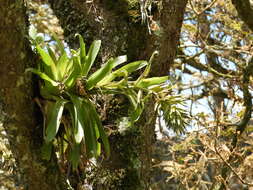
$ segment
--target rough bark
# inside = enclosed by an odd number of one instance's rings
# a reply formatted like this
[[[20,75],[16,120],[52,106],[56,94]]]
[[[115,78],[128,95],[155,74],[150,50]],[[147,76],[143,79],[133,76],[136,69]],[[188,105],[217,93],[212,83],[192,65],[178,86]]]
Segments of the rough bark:
[[[177,47],[179,43],[181,28],[184,16],[185,9],[187,2],[187,0],[163,0],[162,3],[161,17],[160,19],[162,36],[160,42],[159,54],[160,54],[158,58],[157,64],[154,64],[152,70],[152,75],[157,76],[164,76],[169,74],[170,67],[173,63],[176,55],[177,53]]]
[[[17,0],[13,1],[9,0],[0,0],[0,7],[0,74],[0,95],[1,121],[7,133],[13,154],[15,158],[22,177],[22,183],[26,189],[36,190],[41,189],[49,190],[50,189],[66,189],[60,185],[62,185],[57,167],[44,162],[40,159],[41,133],[41,128],[36,120],[36,110],[32,99],[34,90],[32,81],[30,76],[24,74],[26,68],[32,66],[32,58],[33,56],[26,37],[27,36],[26,19],[24,6],[24,2]]]
[[[64,34],[65,38],[71,47],[76,47],[75,43],[77,42],[74,37],[75,33],[79,33],[84,37],[85,41],[89,43],[94,39],[98,39],[102,40],[102,61],[108,60],[108,57],[117,56],[121,54],[128,54],[128,61],[142,57],[148,35],[147,27],[140,24],[140,16],[138,19],[139,11],[139,7],[138,0],[123,0],[117,1],[107,0],[103,1],[95,0],[90,3],[81,0],[61,1],[57,1],[49,0],[51,6],[59,20],[61,25],[64,30]]]
[[[234,5],[238,13],[238,16],[247,24],[249,28],[253,31],[253,19],[252,21],[253,15],[253,9],[251,3],[250,5],[250,0],[232,0],[232,2]]]
[[[162,35],[148,35],[147,26],[141,24],[138,0],[120,0],[116,1],[108,0],[93,0],[91,4],[81,0],[57,1],[49,0],[51,6],[59,20],[64,30],[64,34],[65,38],[71,47],[76,47],[76,42],[74,39],[74,33],[81,33],[86,41],[90,42],[94,39],[102,39],[102,51],[101,56],[103,62],[109,57],[124,54],[128,55],[129,60],[148,59],[154,50],[160,49],[160,54],[155,65],[152,67],[152,75],[155,76],[167,75],[176,55],[176,51],[179,41],[180,31],[183,19],[184,11],[187,0],[163,0],[163,6],[162,15],[157,11],[154,15],[154,19],[158,21],[161,17]],[[95,189],[120,189],[124,190],[141,189],[149,189],[151,173],[150,175],[152,148],[154,141],[154,136],[155,117],[153,100],[147,103],[147,107],[138,125],[131,129],[126,134],[122,135],[117,132],[110,136],[111,146],[112,152],[110,160],[103,164],[103,168],[107,176],[115,182],[108,182],[98,185]],[[96,178],[104,179],[103,174],[99,174]],[[114,122],[119,118],[109,118]],[[101,168],[100,173],[104,173]]]

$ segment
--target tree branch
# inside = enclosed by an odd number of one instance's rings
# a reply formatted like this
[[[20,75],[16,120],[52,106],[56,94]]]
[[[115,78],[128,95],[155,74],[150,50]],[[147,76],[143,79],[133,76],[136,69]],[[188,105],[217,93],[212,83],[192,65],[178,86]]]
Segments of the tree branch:
[[[248,0],[232,0],[232,2],[236,9],[240,18],[247,24],[249,28],[253,31],[253,9],[251,7],[250,1]]]

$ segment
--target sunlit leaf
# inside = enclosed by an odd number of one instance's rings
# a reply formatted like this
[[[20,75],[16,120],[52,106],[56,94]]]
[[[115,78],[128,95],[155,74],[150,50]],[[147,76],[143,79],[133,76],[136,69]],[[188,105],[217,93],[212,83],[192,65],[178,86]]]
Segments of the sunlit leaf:
[[[127,60],[126,56],[120,56],[114,59],[111,58],[111,59],[98,70],[89,77],[87,81],[87,88],[88,90],[91,89],[100,81],[112,71],[112,69],[120,64],[125,62]]]
[[[49,47],[47,47],[48,52],[55,64],[57,61],[57,59],[53,50]]]
[[[64,45],[60,39],[54,34],[53,33],[53,38],[56,42],[56,47],[60,50],[61,54],[64,54],[65,53],[65,49]]]
[[[69,60],[65,51],[60,57],[58,61],[57,62],[57,68],[59,75],[59,79],[61,82],[64,78],[66,74],[67,69],[69,62]]]
[[[49,83],[53,86],[58,86],[58,82],[57,82],[52,79],[47,75],[45,73],[41,72],[36,69],[29,68],[25,70],[27,71],[25,72],[31,72],[38,75],[40,78],[49,82],[51,82]]]
[[[187,123],[188,116],[185,110],[184,110],[179,107],[180,103],[182,103],[182,99],[180,99],[177,97],[172,97],[164,101],[160,102],[160,113],[162,114],[166,124],[168,128],[172,129],[175,133],[179,134],[183,134],[185,131],[185,130]]]
[[[85,64],[86,58],[86,51],[85,44],[81,35],[79,34],[77,34],[78,38],[79,38],[80,50],[80,60],[81,64]]]
[[[148,88],[154,85],[158,85],[163,83],[167,81],[168,80],[168,76],[163,76],[165,77],[154,77],[145,79],[141,79],[135,86],[141,88]]]
[[[75,82],[77,79],[78,78],[81,76],[81,66],[79,61],[77,57],[75,56],[74,55],[73,60],[72,68],[69,69],[71,72],[68,73],[68,76],[64,83],[67,87],[68,88],[70,88],[74,86]]]
[[[142,68],[146,66],[149,63],[146,61],[138,61],[130,63],[129,63],[126,65],[118,69],[107,76],[97,84],[101,86],[106,84],[110,82],[116,78],[116,77],[120,77],[125,76],[126,72],[129,76],[129,74]]]
[[[68,102],[67,101],[63,99],[59,99],[59,100],[55,102],[50,115],[49,117],[49,121],[47,126],[46,131],[45,141],[47,142],[51,142],[55,137],[58,131],[61,121],[61,119],[64,107],[64,104]]]
[[[86,60],[84,64],[82,64],[82,76],[86,77],[96,58],[100,48],[101,44],[101,40],[95,40],[91,45],[89,49],[88,53],[86,57]]]
[[[84,125],[83,120],[82,122],[78,112],[79,110],[77,109],[81,109],[81,104],[80,100],[76,97],[74,96],[70,96],[73,103],[73,104],[69,109],[73,123],[74,131],[74,137],[77,144],[79,144],[83,138],[84,136],[84,132],[82,124],[83,125]]]
[[[54,80],[58,80],[58,74],[55,63],[54,62],[50,55],[45,51],[38,45],[37,44],[36,48],[42,59],[43,63],[45,63],[45,66],[44,64],[46,74],[50,76],[51,78],[52,76]]]

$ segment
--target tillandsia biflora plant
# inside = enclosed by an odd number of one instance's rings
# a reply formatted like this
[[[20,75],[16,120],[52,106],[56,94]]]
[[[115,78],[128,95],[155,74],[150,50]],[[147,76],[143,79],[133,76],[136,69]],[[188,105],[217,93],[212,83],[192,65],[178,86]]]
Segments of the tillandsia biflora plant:
[[[78,34],[80,48],[76,51],[71,49],[71,56],[69,54],[60,40],[54,37],[57,42],[58,55],[48,46],[46,46],[47,51],[38,44],[36,46],[36,50],[42,60],[37,69],[31,68],[27,70],[34,73],[39,76],[42,80],[40,87],[41,96],[47,101],[43,109],[44,118],[45,118],[43,156],[46,159],[50,160],[53,145],[61,143],[59,152],[65,155],[67,154],[73,169],[77,168],[81,157],[87,160],[93,157],[97,158],[101,153],[101,144],[103,144],[105,154],[108,158],[110,154],[110,148],[107,136],[104,130],[98,113],[96,110],[96,103],[93,97],[99,94],[122,94],[128,97],[131,104],[131,111],[129,117],[133,123],[138,120],[144,108],[145,100],[151,95],[155,96],[156,105],[155,110],[163,114],[168,125],[172,127],[177,132],[182,132],[186,124],[185,119],[185,113],[182,109],[178,109],[171,104],[177,104],[182,102],[179,98],[169,95],[172,87],[167,84],[168,76],[160,77],[147,78],[153,58],[157,52],[152,55],[149,62],[145,61],[137,61],[119,66],[127,61],[127,56],[121,56],[109,59],[100,69],[89,75],[89,72],[95,60],[101,45],[101,40],[95,40],[91,45],[87,53],[82,36]],[[143,73],[135,80],[131,80],[130,74],[143,68]]]

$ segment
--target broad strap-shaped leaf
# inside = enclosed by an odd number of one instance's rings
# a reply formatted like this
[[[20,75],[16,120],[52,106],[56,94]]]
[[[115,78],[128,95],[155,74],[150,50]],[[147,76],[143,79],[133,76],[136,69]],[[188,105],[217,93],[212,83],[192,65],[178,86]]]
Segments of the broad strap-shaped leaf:
[[[57,62],[57,68],[60,82],[61,81],[63,81],[66,74],[67,69],[69,61],[68,57],[66,52],[64,52],[60,57]]]
[[[86,57],[86,60],[84,64],[82,64],[82,76],[86,77],[96,58],[100,48],[101,44],[101,40],[95,40],[91,45],[89,49],[88,53]]]
[[[47,49],[49,54],[54,62],[55,64],[57,61],[57,59],[54,52],[51,48],[47,46]]]
[[[72,165],[72,169],[75,170],[76,170],[79,164],[81,151],[81,144],[76,144],[72,145],[70,153],[70,157],[69,159]]]
[[[64,54],[65,50],[64,44],[62,42],[57,36],[58,35],[53,34],[53,38],[56,42],[56,47],[60,50],[61,54]]]
[[[110,155],[110,146],[109,141],[107,135],[106,135],[102,125],[101,121],[95,108],[93,104],[88,100],[85,101],[88,107],[90,108],[90,112],[97,126],[97,128],[99,132],[99,138],[101,138],[102,142],[103,143],[106,155],[108,158]]]
[[[163,83],[167,81],[168,80],[168,76],[164,76],[162,77],[155,77],[138,80],[140,81],[134,85],[137,87],[142,88],[148,88],[154,85],[158,85]]]
[[[91,119],[90,121],[92,122],[91,126],[93,129],[96,141],[96,151],[94,153],[96,154],[94,154],[96,158],[101,154],[101,143],[99,143],[100,134],[98,128],[98,127],[95,116],[89,109],[89,115]]]
[[[52,79],[47,75],[44,73],[39,71],[39,70],[31,68],[29,68],[25,70],[27,71],[25,72],[31,72],[38,75],[40,78],[46,81],[51,82],[49,83],[53,86],[58,86],[58,82],[57,82]]]
[[[116,77],[120,77],[125,76],[125,73],[129,74],[128,75],[133,72],[138,70],[146,66],[149,63],[146,61],[144,61],[140,60],[142,61],[138,61],[130,63],[129,63],[126,65],[118,69],[107,76],[97,84],[101,86],[106,84],[110,82],[116,78]]]
[[[80,60],[81,64],[85,64],[86,58],[86,49],[85,44],[81,35],[79,34],[75,35],[78,36],[79,40],[80,48]]]
[[[64,99],[58,99],[54,104],[52,110],[50,112],[49,119],[46,130],[45,139],[46,142],[51,142],[55,137],[59,129],[64,108],[65,103],[69,102],[68,101]]]
[[[127,57],[125,56],[120,56],[118,57],[112,60],[112,58],[98,70],[89,77],[87,81],[87,89],[89,90],[91,89],[100,81],[106,76],[110,73],[111,73],[112,69],[120,64],[125,62],[127,59]]]
[[[96,122],[94,118],[94,116],[91,110],[91,108],[89,104],[86,103],[90,101],[85,99],[84,98],[83,105],[85,108],[84,110],[88,116],[87,119],[88,119],[87,123],[90,125],[85,126],[85,131],[87,136],[84,137],[90,141],[90,144],[88,144],[86,143],[87,150],[88,149],[90,150],[88,156],[91,157],[96,157],[96,158],[100,155],[101,151],[101,146],[99,142],[98,141],[99,136],[99,132],[97,128]],[[87,140],[86,141],[87,143]],[[89,148],[90,147],[92,148]]]
[[[73,56],[72,61],[73,59],[72,68],[68,68],[69,72],[68,71],[68,76],[64,83],[68,89],[69,88],[70,88],[74,86],[76,79],[80,77],[81,75],[81,66],[79,60],[77,56]]]
[[[113,60],[112,58],[110,59],[99,69],[90,76],[87,81],[87,89],[89,90],[91,89],[101,80],[112,70],[113,64]]]
[[[121,64],[127,61],[127,56],[125,55],[120,56],[116,57],[113,61],[113,68],[120,65]]]
[[[38,45],[37,44],[36,48],[41,57],[44,64],[44,66],[46,74],[53,78],[54,80],[58,80],[58,74],[55,63],[54,62],[50,55]]]
[[[68,107],[69,112],[70,112],[74,129],[74,135],[75,141],[78,145],[81,142],[84,136],[84,128],[83,130],[84,121],[80,120],[83,118],[78,115],[80,114],[79,110],[82,109],[81,104],[82,104],[82,100],[77,97],[78,96],[70,95],[71,100],[73,103],[72,105]]]
[[[137,61],[129,63],[126,65],[122,67],[115,71],[113,72],[118,73],[120,73],[125,70],[126,71],[130,74],[131,73],[136,71],[146,66],[148,63],[147,61],[139,60],[141,61]]]
[[[93,126],[93,123],[92,118],[88,109],[84,103],[83,99],[77,96],[71,95],[71,100],[75,106],[77,111],[77,119],[81,124],[83,128],[87,155],[89,158],[93,157],[97,157],[97,152],[98,146],[97,139],[95,134],[95,130]]]

